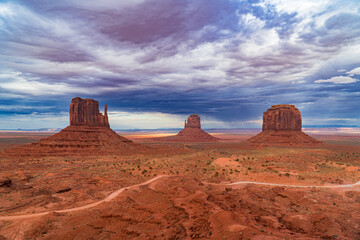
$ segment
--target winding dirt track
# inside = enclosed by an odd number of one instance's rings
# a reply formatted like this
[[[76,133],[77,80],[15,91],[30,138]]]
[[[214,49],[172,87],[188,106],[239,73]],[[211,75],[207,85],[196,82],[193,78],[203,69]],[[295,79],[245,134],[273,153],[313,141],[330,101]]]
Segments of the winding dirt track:
[[[230,185],[248,184],[262,185],[273,186],[291,187],[300,188],[350,188],[355,187],[359,185],[360,187],[360,181],[352,184],[336,185],[331,185],[315,186],[295,185],[279,184],[271,183],[259,182],[243,181],[239,181],[241,182],[237,182],[226,184],[227,185],[232,186]]]
[[[160,175],[147,181],[142,183],[122,188],[121,188],[114,192],[110,194],[105,198],[97,202],[78,207],[60,210],[50,211],[40,213],[20,215],[4,216],[0,216],[0,221],[8,221],[22,219],[38,217],[54,212],[59,213],[64,213],[82,210],[91,208],[96,206],[104,202],[108,202],[116,197],[125,190],[140,186],[149,184],[161,178],[166,177],[170,177],[165,175]],[[350,188],[360,186],[360,181],[353,184],[339,185],[335,185],[313,186],[291,185],[260,182],[242,181],[231,183],[222,183],[218,184],[214,183],[206,183],[211,184],[231,186],[243,184],[251,184],[271,186],[293,187],[298,188]]]
[[[22,215],[4,216],[0,216],[0,221],[5,221],[23,219],[37,217],[45,215],[51,213],[51,212],[62,213],[77,211],[86,209],[94,207],[104,202],[107,202],[112,200],[113,199],[125,190],[127,190],[136,187],[148,184],[155,181],[160,178],[165,176],[161,175],[160,175],[145,182],[127,187],[121,188],[116,191],[112,193],[102,200],[89,204],[78,207],[60,210],[50,211],[39,213]]]

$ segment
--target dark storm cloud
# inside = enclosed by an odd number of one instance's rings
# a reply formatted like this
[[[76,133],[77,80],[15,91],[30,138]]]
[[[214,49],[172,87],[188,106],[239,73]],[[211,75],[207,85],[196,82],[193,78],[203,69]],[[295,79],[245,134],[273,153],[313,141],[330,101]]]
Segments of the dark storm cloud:
[[[258,119],[271,104],[289,103],[298,105],[306,116],[334,118],[338,116],[360,118],[355,102],[359,100],[359,77],[355,75],[347,84],[339,84],[332,78],[339,76],[351,77],[345,73],[359,67],[360,15],[354,8],[356,1],[348,1],[349,7],[338,2],[324,4],[319,2],[309,9],[302,3],[295,1],[291,4],[299,4],[298,8],[291,7],[287,1],[205,0],[149,0],[117,1],[113,0],[95,1],[61,1],[29,0],[25,1],[9,1],[0,3],[0,108],[1,115],[67,112],[70,99],[75,96],[95,98],[108,103],[114,110],[134,112],[158,112],[174,114],[188,114],[194,112],[226,122]]]
[[[130,42],[136,44],[145,44],[161,39],[170,37],[177,42],[190,40],[205,41],[209,41],[209,38],[218,39],[216,30],[222,29],[226,29],[234,31],[239,29],[237,23],[238,19],[235,12],[239,4],[234,1],[200,0],[195,1],[159,0],[149,0],[138,4],[121,6],[113,8],[86,8],[86,5],[79,5],[75,3],[66,2],[50,3],[47,1],[24,1],[23,3],[31,9],[47,16],[65,18],[85,24],[95,30],[99,34],[103,34],[109,40],[113,40],[112,44],[117,44],[120,42]],[[208,25],[213,25],[217,29],[209,29],[204,32],[197,38],[188,39],[191,32],[199,30]]]

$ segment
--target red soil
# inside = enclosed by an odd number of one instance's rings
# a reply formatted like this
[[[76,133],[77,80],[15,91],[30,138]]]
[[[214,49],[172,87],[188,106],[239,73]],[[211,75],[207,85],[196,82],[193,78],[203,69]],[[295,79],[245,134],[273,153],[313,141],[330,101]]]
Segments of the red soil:
[[[173,177],[165,179],[160,179],[148,185],[125,191],[112,201],[103,203],[91,209],[68,213],[56,213],[44,216],[38,219],[33,219],[31,226],[27,226],[24,238],[61,239],[168,239],[305,239],[356,239],[360,237],[358,224],[359,220],[360,194],[355,191],[348,191],[343,194],[327,190],[299,189],[279,187],[267,187],[251,185],[229,187],[204,183],[194,178]],[[10,232],[16,225],[8,224]]]
[[[270,145],[290,146],[297,145],[304,145],[311,146],[309,145],[315,146],[321,143],[322,142],[320,142],[301,131],[282,131],[266,130],[251,138],[247,141],[252,144],[265,146]]]
[[[0,239],[169,239],[350,239],[360,239],[360,192],[359,185],[349,188],[300,188],[243,184],[232,186],[224,184],[240,181],[249,181],[302,186],[350,184],[360,180],[360,135],[343,138],[336,136],[321,136],[325,144],[288,147],[284,146],[278,147],[251,146],[239,141],[250,136],[233,134],[218,135],[223,139],[219,142],[203,143],[177,143],[149,142],[142,144],[148,148],[145,152],[131,151],[129,155],[121,154],[103,154],[99,151],[92,151],[98,156],[88,156],[85,150],[82,154],[59,157],[0,158],[0,175],[12,180],[11,186],[0,187],[0,216],[37,213],[78,207],[100,201],[117,189],[141,183],[163,174],[172,176],[159,179],[145,186],[138,186],[124,191],[109,202],[104,202],[91,208],[67,213],[52,213],[40,217],[10,221],[0,221]],[[87,139],[101,140],[108,139],[111,152],[114,148],[112,144],[119,146],[112,133],[106,134],[101,129],[100,138],[85,135]],[[71,131],[42,140],[50,146],[53,138],[57,145],[64,134],[72,135]],[[328,143],[335,143],[341,138],[341,146]],[[162,153],[150,150],[162,148]],[[119,140],[124,144],[124,139],[120,136]],[[181,150],[172,151],[175,147]],[[92,143],[90,149],[97,144]],[[95,134],[91,131],[85,134]],[[80,131],[79,136],[84,137]]]

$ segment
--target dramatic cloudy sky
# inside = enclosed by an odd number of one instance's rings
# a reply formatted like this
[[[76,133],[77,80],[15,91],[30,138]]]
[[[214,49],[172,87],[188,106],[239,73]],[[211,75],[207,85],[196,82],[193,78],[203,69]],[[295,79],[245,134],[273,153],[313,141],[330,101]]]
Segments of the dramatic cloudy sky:
[[[115,129],[181,127],[185,116],[195,112],[201,115],[204,127],[261,127],[262,114],[270,105],[282,103],[294,104],[301,110],[304,125],[360,125],[360,2],[356,0],[129,0],[104,0],[100,1],[82,0],[64,0],[60,1],[38,0],[8,1],[0,0],[0,129],[65,127],[68,123],[68,110],[71,99],[76,96],[98,99],[101,106],[108,103],[110,114],[110,123]]]

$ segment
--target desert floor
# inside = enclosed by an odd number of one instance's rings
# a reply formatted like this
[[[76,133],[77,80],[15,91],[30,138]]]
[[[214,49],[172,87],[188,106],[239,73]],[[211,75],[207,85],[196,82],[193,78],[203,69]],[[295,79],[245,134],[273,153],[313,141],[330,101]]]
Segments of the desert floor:
[[[360,134],[313,132],[309,133],[324,144],[311,147],[259,147],[247,145],[244,141],[255,134],[247,132],[213,133],[222,140],[217,143],[177,143],[153,142],[150,137],[154,134],[145,133],[122,135],[151,148],[165,150],[150,152],[146,154],[91,156],[25,158],[0,158],[0,179],[8,178],[12,181],[11,186],[0,187],[0,239],[272,239],[360,239],[360,185],[338,187],[360,181]],[[33,142],[50,135],[50,133],[18,132],[0,132],[0,150]],[[1,220],[1,217],[46,213],[50,213],[35,217]],[[120,189],[119,194],[107,201],[102,201]],[[242,182],[272,183],[280,185],[260,185]],[[77,211],[60,211],[80,207]],[[80,208],[97,202],[91,208]],[[148,184],[137,185],[152,179]],[[315,186],[333,186],[328,188]],[[166,152],[167,147],[172,151]]]

